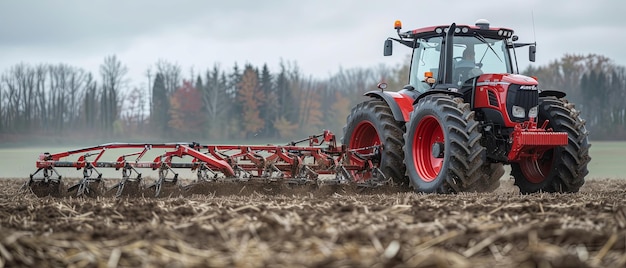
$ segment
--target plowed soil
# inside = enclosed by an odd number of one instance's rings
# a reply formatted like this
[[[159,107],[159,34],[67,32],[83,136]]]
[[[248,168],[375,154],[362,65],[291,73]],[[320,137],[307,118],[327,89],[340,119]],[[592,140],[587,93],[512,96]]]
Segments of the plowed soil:
[[[626,265],[626,180],[589,179],[578,194],[542,194],[521,195],[511,181],[503,181],[497,192],[486,194],[435,195],[400,192],[379,193],[335,190],[322,194],[299,193],[287,195],[252,192],[248,194],[196,195],[161,198],[137,197],[56,198],[50,197],[39,198],[30,193],[18,190],[24,180],[0,180],[0,266],[56,267],[61,266],[86,267],[186,267],[203,266],[216,267],[401,267],[622,267]]]

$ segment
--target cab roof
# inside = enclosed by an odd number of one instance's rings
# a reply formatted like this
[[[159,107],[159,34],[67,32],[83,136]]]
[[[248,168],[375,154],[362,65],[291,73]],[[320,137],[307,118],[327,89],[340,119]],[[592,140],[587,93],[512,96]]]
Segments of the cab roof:
[[[489,25],[456,25],[455,35],[462,36],[468,36],[481,35],[486,38],[499,39],[505,39],[513,37],[513,30],[508,28],[494,27],[489,27]],[[445,32],[449,29],[451,25],[441,25],[437,26],[431,26],[417,29],[400,33],[401,38],[422,39],[426,39],[438,36],[445,36]]]

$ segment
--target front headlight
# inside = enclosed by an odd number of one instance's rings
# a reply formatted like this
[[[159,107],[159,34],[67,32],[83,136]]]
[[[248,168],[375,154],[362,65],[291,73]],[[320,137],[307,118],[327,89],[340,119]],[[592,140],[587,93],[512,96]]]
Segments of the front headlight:
[[[538,106],[537,106],[530,108],[530,109],[528,113],[528,116],[531,118],[537,118],[538,112]]]
[[[525,109],[522,107],[517,106],[513,106],[512,109],[512,115],[515,117],[520,118],[524,118],[525,116]]]

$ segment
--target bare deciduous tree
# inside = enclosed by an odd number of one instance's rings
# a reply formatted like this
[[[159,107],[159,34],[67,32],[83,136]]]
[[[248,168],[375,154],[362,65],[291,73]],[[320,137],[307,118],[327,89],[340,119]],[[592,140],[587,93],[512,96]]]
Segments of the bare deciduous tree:
[[[127,73],[127,68],[119,61],[115,55],[104,58],[104,62],[100,67],[100,71],[102,82],[102,93],[101,97],[102,101],[101,115],[103,125],[103,129],[109,133],[113,132],[114,126],[114,122],[118,119],[121,106],[121,102],[118,101],[120,97],[120,91],[126,82],[125,77]]]

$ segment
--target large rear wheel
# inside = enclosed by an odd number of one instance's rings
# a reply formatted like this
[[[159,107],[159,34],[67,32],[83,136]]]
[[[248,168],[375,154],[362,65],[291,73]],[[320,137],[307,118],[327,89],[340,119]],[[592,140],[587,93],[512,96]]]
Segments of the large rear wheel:
[[[404,150],[407,173],[412,183],[418,191],[432,193],[449,193],[471,191],[491,191],[498,187],[499,179],[502,174],[502,165],[487,163],[484,156],[485,148],[479,143],[482,136],[479,128],[479,124],[474,118],[474,113],[462,99],[443,94],[434,94],[420,99],[414,108],[407,126],[407,131],[405,135],[405,146]]]
[[[566,146],[557,147],[546,152],[537,159],[527,158],[517,163],[511,163],[511,174],[514,178],[517,185],[522,193],[531,193],[540,191],[549,192],[577,192],[584,183],[584,178],[588,173],[587,166],[591,159],[589,152],[590,145],[588,141],[588,133],[584,125],[584,121],[579,117],[579,112],[575,109],[573,104],[564,99],[558,99],[554,97],[540,97],[539,104],[538,125],[542,126],[544,121],[549,120],[548,127],[557,132],[568,132],[568,142]]]
[[[405,130],[404,122],[396,121],[389,106],[383,100],[373,99],[361,103],[355,106],[348,117],[347,122],[343,132],[342,144],[346,145],[350,149],[364,148],[377,145],[383,145],[381,151],[379,151],[380,159],[376,159],[378,163],[378,167],[387,178],[392,178],[394,182],[403,185],[409,185],[405,177],[405,167],[402,158],[403,157],[402,148],[404,143],[402,138]],[[369,154],[374,152],[373,149],[366,149],[357,151],[362,154]],[[359,179],[369,179],[367,177]]]

